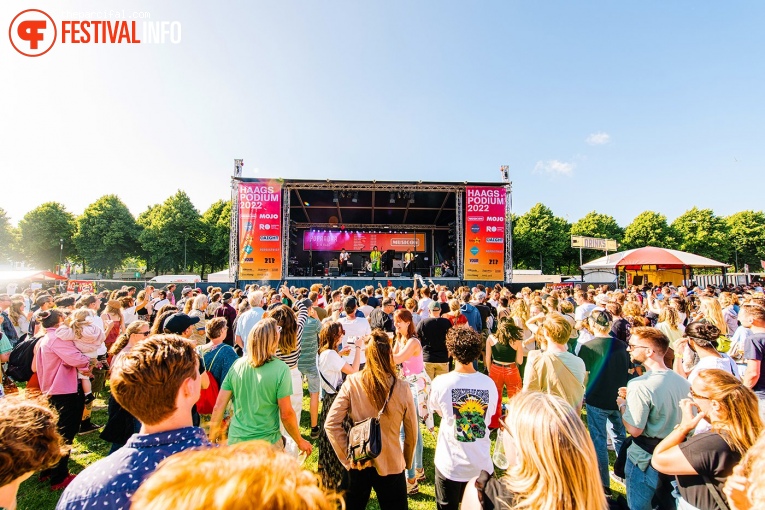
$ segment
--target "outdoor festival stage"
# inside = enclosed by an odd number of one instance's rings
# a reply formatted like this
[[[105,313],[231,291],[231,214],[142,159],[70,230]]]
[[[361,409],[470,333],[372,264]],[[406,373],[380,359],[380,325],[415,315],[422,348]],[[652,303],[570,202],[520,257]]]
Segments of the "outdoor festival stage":
[[[249,283],[276,285],[283,282],[300,287],[321,283],[336,288],[346,284],[356,288],[369,285],[413,286],[407,265],[407,257],[415,256],[414,271],[426,280],[448,286],[503,283],[512,266],[509,199],[510,183],[350,181],[316,180],[258,179],[241,177],[242,162],[237,159],[235,175],[232,179],[232,205],[230,269],[240,288]],[[446,260],[454,273],[453,277],[442,276]],[[346,268],[339,256],[343,250],[349,254]]]

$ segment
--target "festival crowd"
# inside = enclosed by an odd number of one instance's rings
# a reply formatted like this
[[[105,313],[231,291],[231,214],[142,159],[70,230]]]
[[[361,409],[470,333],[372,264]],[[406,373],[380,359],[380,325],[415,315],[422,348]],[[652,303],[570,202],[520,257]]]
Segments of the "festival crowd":
[[[281,288],[248,285],[245,289],[125,287],[96,294],[58,294],[53,290],[25,290],[20,294],[0,294],[2,389],[0,393],[0,508],[14,509],[20,484],[34,474],[60,494],[57,509],[245,509],[366,509],[373,488],[381,509],[402,509],[431,475],[438,510],[511,508],[603,510],[607,508],[700,510],[765,508],[765,383],[762,361],[765,344],[765,297],[760,283],[736,287],[633,286],[627,289],[569,287],[513,293],[499,285],[451,288],[415,278],[410,286]],[[111,446],[110,453],[75,475],[69,472],[69,456],[75,436],[97,432]],[[422,436],[437,433],[433,470],[425,471]],[[98,425],[90,419],[96,394],[107,398],[108,421]],[[318,447],[318,474],[302,468],[302,462]],[[612,482],[626,487],[626,500],[611,491]],[[300,422],[306,412],[311,434],[301,435]]]

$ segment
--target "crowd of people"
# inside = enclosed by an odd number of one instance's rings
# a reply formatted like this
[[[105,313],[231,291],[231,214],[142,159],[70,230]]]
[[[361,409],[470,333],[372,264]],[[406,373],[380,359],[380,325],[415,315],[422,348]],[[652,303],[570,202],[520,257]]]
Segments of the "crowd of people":
[[[13,509],[20,483],[35,473],[61,495],[57,509],[104,508],[366,508],[373,488],[381,509],[405,509],[432,472],[437,509],[505,508],[602,510],[607,508],[703,510],[765,508],[765,378],[761,372],[765,340],[765,296],[759,284],[727,288],[650,285],[625,289],[571,287],[513,292],[504,287],[423,285],[414,279],[411,286],[274,288],[250,285],[243,289],[126,287],[97,294],[58,295],[42,290],[0,295],[0,362],[5,363],[0,405],[0,507]],[[75,476],[69,472],[69,451],[76,434],[97,432],[111,446],[110,454]],[[98,394],[108,399],[108,420],[104,425],[91,422],[91,407]],[[423,436],[438,429],[433,470],[425,469]],[[304,470],[301,462],[317,448],[318,474]],[[626,503],[611,492],[612,482],[625,486]],[[303,437],[299,424],[306,411],[311,432]],[[25,383],[23,398],[15,394],[17,383]]]

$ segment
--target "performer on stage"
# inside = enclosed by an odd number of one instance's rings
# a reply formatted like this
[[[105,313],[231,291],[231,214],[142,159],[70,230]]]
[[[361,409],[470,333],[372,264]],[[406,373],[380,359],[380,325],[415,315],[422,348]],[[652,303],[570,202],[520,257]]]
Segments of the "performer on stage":
[[[348,269],[348,262],[351,255],[343,248],[339,256],[341,275],[346,276]]]
[[[453,262],[452,262],[448,260],[444,260],[441,265],[442,271],[442,275],[445,277],[450,277],[454,276],[454,269]]]
[[[372,271],[376,273],[381,271],[381,257],[382,255],[377,246],[375,245],[372,250],[370,254],[370,261],[372,265]]]
[[[416,260],[415,262],[416,257],[413,253],[410,247],[404,255],[404,271],[409,273],[410,277],[414,275],[414,272],[416,268]]]

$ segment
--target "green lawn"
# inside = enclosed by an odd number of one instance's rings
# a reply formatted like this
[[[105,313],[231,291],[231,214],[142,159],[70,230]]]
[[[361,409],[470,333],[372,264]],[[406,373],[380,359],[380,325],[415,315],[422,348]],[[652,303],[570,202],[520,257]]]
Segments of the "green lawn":
[[[434,475],[434,462],[435,440],[428,432],[423,432],[424,449],[423,462],[427,477],[426,482],[420,484],[420,493],[410,498],[409,508],[416,510],[430,510],[435,508]],[[51,492],[47,483],[40,483],[35,475],[21,485],[18,497],[18,510],[53,510],[61,492]],[[88,465],[105,456],[108,452],[110,445],[100,440],[97,432],[92,434],[76,437],[69,466],[72,472],[77,473]],[[309,401],[306,388],[301,423],[301,430],[304,437],[310,437]],[[106,402],[97,398],[92,418],[94,423],[104,424],[106,420]],[[313,471],[317,470],[318,448],[314,448],[313,453],[305,460],[305,467]],[[624,486],[612,482],[611,487],[615,493],[624,495]],[[379,509],[374,491],[368,509]],[[609,452],[610,463],[613,464],[615,457],[614,452]],[[436,426],[439,421],[436,415]]]

